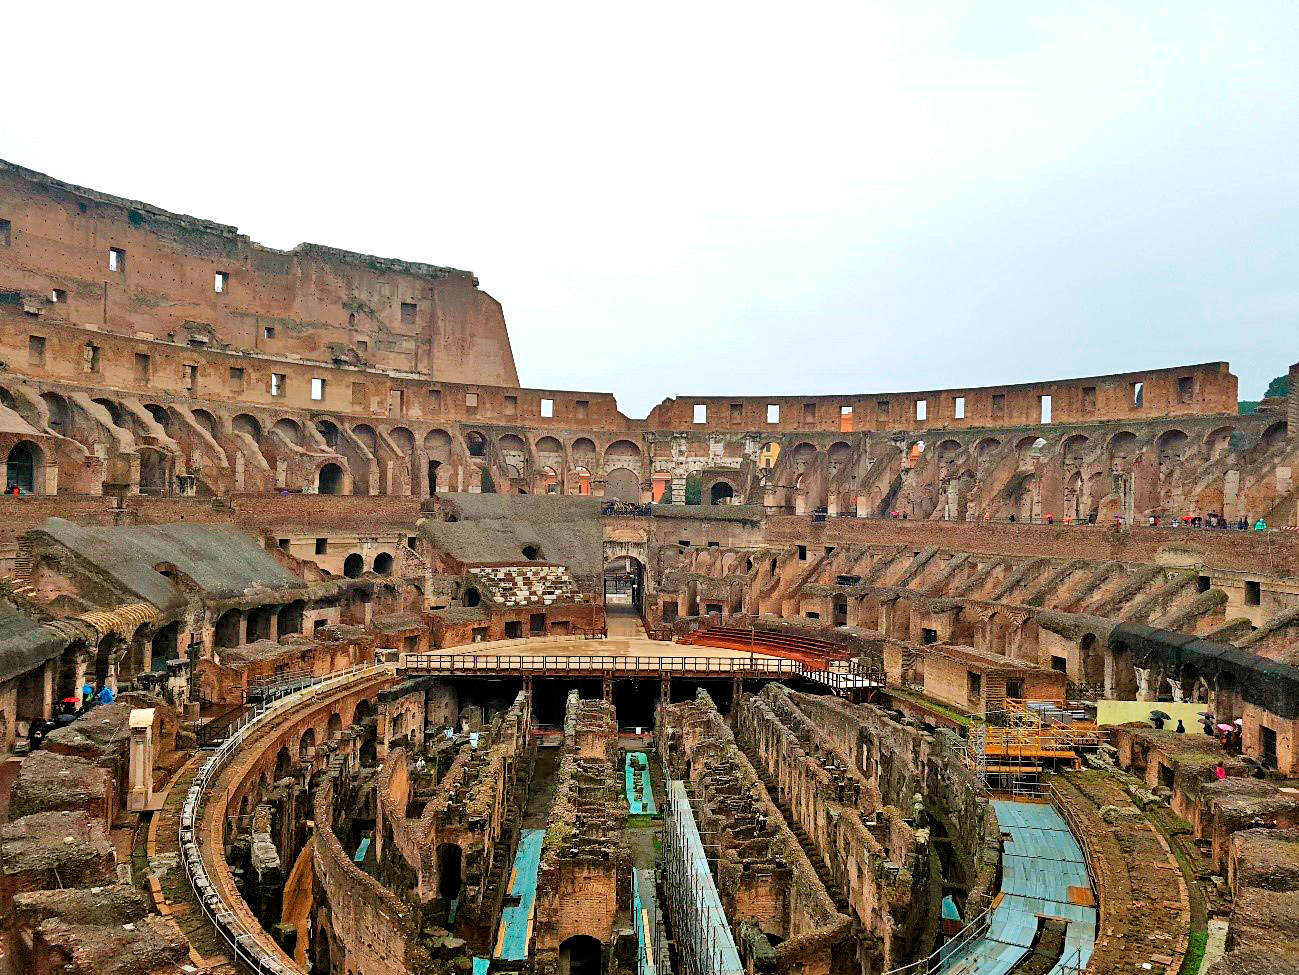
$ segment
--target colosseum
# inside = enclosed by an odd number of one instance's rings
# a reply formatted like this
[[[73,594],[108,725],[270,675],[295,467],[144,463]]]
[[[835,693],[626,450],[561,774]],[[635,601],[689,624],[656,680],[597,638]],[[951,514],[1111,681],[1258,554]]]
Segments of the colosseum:
[[[158,975],[185,972],[362,975],[1070,975],[1299,972],[1299,433],[1299,363],[1247,414],[1225,361],[1005,386],[831,395],[667,397],[642,419],[624,416],[611,393],[521,387],[502,308],[470,272],[305,244],[275,251],[236,230],[0,163],[0,741],[0,973]]]

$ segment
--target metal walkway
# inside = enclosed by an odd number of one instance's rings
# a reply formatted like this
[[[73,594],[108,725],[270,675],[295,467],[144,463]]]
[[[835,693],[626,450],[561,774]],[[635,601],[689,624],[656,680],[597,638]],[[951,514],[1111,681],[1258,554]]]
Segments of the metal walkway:
[[[627,752],[624,772],[626,797],[631,815],[655,815],[657,811],[650,778],[648,753],[639,751]]]
[[[522,833],[511,872],[507,905],[503,908],[497,941],[493,958],[504,961],[522,961],[527,959],[531,934],[538,873],[545,829],[524,829]]]
[[[986,932],[946,957],[938,971],[944,975],[1008,975],[1029,953],[1043,918],[1067,921],[1063,954],[1049,975],[1073,975],[1084,970],[1091,956],[1096,935],[1097,913],[1083,852],[1060,814],[1050,804],[994,800],[992,804],[1003,836],[1003,863],[1001,893],[992,911]]]

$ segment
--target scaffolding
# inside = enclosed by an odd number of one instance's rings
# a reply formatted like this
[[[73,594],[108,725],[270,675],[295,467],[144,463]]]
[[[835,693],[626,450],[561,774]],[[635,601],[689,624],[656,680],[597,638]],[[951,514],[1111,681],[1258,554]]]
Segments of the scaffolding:
[[[674,779],[668,783],[668,806],[665,826],[666,844],[667,889],[679,962],[683,975],[745,975],[729,924],[722,907],[701,836],[698,829],[684,782]]]

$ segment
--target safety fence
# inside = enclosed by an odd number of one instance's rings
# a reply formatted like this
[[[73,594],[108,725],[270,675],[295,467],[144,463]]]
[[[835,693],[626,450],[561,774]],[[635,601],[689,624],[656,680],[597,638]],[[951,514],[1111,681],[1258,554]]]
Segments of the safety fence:
[[[181,860],[186,877],[203,912],[236,961],[258,975],[289,975],[300,971],[265,948],[223,898],[209,876],[203,859],[198,832],[202,806],[207,791],[248,738],[282,715],[300,708],[312,699],[369,678],[391,673],[386,667],[363,665],[317,678],[306,686],[264,700],[255,708],[245,713],[236,725],[229,728],[225,740],[213,753],[192,781],[182,807],[179,834]]]

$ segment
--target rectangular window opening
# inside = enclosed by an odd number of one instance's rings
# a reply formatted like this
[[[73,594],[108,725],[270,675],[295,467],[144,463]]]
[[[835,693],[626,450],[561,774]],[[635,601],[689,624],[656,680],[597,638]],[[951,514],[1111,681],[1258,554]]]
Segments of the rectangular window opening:
[[[915,419],[918,421],[923,421],[927,420],[927,400],[916,400],[916,406]]]
[[[263,329],[263,338],[269,340],[275,338],[276,332],[274,327],[270,326],[265,326]]]
[[[57,304],[62,303],[66,303],[68,299],[66,290],[60,289],[52,289],[51,294],[51,302]]]
[[[1044,424],[1050,423],[1052,418],[1052,399],[1051,395],[1043,395],[1039,396],[1040,408],[1040,422]]]
[[[769,404],[766,408],[766,422],[770,424],[777,424],[780,420],[780,406],[777,404]]]
[[[84,361],[86,372],[99,373],[100,365],[100,348],[92,344],[86,344],[84,351]]]
[[[585,400],[577,400],[575,404],[576,414],[578,418],[587,418],[589,411],[589,401]]]
[[[285,374],[271,373],[270,392],[273,397],[278,397],[284,395],[286,384],[286,378]]]
[[[503,399],[503,411],[505,415],[516,415],[518,411],[517,396],[507,395]]]
[[[886,420],[890,415],[891,406],[889,400],[881,400],[877,402],[877,416]]]
[[[1004,418],[1006,410],[1005,405],[1005,394],[993,394],[992,399],[992,416],[995,418]]]
[[[706,404],[695,404],[693,408],[693,422],[696,424],[703,424],[707,422],[708,416],[708,408]]]
[[[1084,413],[1094,413],[1096,409],[1096,387],[1092,386],[1088,387],[1084,387],[1082,391],[1082,408]]]
[[[465,395],[465,406],[470,409],[476,409],[478,405],[478,394],[475,392],[467,392]]]
[[[219,271],[214,274],[214,289],[215,293],[220,294],[224,293],[228,290],[229,278],[228,272]]]
[[[1261,584],[1259,581],[1247,580],[1245,583],[1245,606],[1261,606]]]
[[[197,364],[182,364],[182,384],[185,389],[191,392],[195,391],[197,387],[199,368]]]
[[[961,396],[957,396],[954,400],[954,419],[965,419],[965,397]]]
[[[1132,393],[1132,403],[1135,408],[1140,408],[1143,406],[1144,392],[1144,384],[1141,382],[1136,382],[1131,385]]]
[[[241,367],[230,367],[229,372],[228,383],[231,390],[238,391],[242,391],[244,387],[245,377],[244,369]]]
[[[108,256],[108,267],[111,272],[124,273],[126,269],[126,254],[125,250],[118,248],[110,248]]]
[[[0,247],[9,247],[11,243],[12,226],[10,220],[6,219],[0,219]]]
[[[1194,381],[1193,377],[1181,377],[1177,379],[1178,397],[1179,403],[1186,404],[1192,403],[1194,392]]]
[[[46,343],[46,339],[41,336],[29,336],[28,351],[28,365],[41,366],[45,365]]]
[[[730,418],[732,422],[737,422],[742,420],[743,416],[743,403],[732,403],[730,406]]]
[[[814,422],[816,418],[816,403],[805,403],[803,406],[803,418],[805,422]]]
[[[840,411],[840,432],[852,432],[854,428],[854,411],[852,406],[841,406]]]
[[[288,551],[291,544],[291,539],[287,538],[280,538],[278,541],[278,546],[281,550]]]
[[[429,406],[431,410],[440,410],[442,407],[442,390],[432,389],[429,392]]]
[[[554,415],[554,403],[553,399],[543,398],[540,402],[540,415],[544,418],[552,418]]]
[[[415,324],[416,320],[417,307],[415,303],[402,302],[400,306],[401,324],[408,325]]]
[[[806,545],[800,545],[797,547],[798,557],[799,561],[805,561],[807,558],[807,549]]]
[[[311,390],[310,394],[313,401],[322,401],[325,397],[326,379],[314,376],[311,380]]]
[[[315,538],[314,554],[320,555],[327,554],[328,548],[328,538]]]

